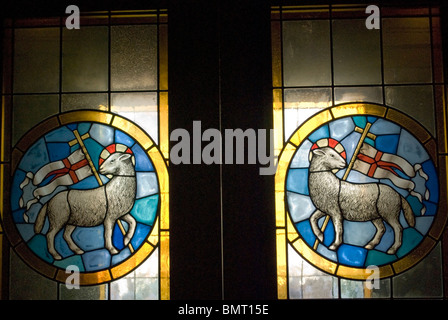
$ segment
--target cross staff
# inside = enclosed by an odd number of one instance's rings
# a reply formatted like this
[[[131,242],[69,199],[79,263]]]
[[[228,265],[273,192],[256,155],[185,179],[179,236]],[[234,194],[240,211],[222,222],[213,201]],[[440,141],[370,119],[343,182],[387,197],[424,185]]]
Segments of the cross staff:
[[[84,154],[85,155],[89,165],[99,185],[102,186],[104,185],[92,161],[87,149],[84,144],[83,140],[89,137],[89,133],[82,135],[84,136],[80,136],[79,132],[75,129],[73,132],[75,136],[76,140],[69,141],[69,145],[72,146],[76,144],[79,144]],[[126,232],[120,220],[117,220],[117,223],[121,232],[123,236],[127,233]],[[134,249],[131,243],[129,241],[128,246],[132,254],[134,251]]]
[[[372,124],[368,122],[365,128],[364,129],[357,127],[355,129],[356,132],[361,133],[361,136],[355,149],[354,153],[352,157],[345,173],[342,179],[344,181],[346,180],[349,174],[352,169],[364,141],[366,137],[368,137],[374,140],[375,140],[376,136],[370,133],[369,132],[370,128]],[[329,215],[326,215],[324,222],[322,226],[321,231],[324,232],[328,224],[330,217]],[[316,239],[312,249],[316,250],[318,245],[319,241],[320,240]]]

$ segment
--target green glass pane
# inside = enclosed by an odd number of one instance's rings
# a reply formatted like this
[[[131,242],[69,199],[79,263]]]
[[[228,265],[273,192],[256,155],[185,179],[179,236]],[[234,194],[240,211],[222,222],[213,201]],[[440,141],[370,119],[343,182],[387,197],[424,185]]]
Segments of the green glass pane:
[[[283,24],[283,61],[284,82],[285,86],[298,86],[327,85],[331,85],[331,64],[330,41],[330,25],[328,20],[304,20],[302,21],[285,21]]]
[[[13,118],[12,131],[13,129],[12,142],[13,145],[31,128],[46,118],[59,112],[59,95],[21,95],[19,96],[14,96],[13,103]]]
[[[14,80],[13,87],[15,93],[59,92],[59,28],[27,28],[25,29],[16,29],[14,35],[15,39],[14,52]]]
[[[382,25],[383,39],[384,75],[384,79],[385,83],[426,83],[431,82],[432,77],[431,66],[431,47],[429,18],[385,18]]]
[[[115,26],[111,27],[111,89],[115,91],[134,90],[153,90],[157,89],[157,27],[153,25],[134,25],[130,26]]]
[[[421,86],[394,86],[385,88],[385,96],[387,105],[398,109],[416,119],[434,135],[435,135],[435,121],[433,95],[433,87],[430,85],[423,85]]]
[[[381,63],[380,40],[380,31],[375,29],[370,30],[365,27],[365,19],[358,20],[335,20],[332,22],[333,42],[334,84],[339,85],[376,84],[381,84]]]
[[[108,89],[108,27],[82,27],[79,29],[63,29],[62,74],[62,91],[67,92],[105,91]]]

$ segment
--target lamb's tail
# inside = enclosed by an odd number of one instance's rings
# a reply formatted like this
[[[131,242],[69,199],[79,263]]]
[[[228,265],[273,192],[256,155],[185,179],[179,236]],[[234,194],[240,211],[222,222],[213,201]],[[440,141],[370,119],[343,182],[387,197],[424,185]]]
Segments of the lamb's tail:
[[[404,214],[405,218],[409,225],[409,226],[414,227],[415,225],[415,218],[412,209],[407,201],[404,197],[401,197],[401,204]]]
[[[36,219],[35,225],[34,226],[34,230],[36,234],[38,234],[42,231],[45,220],[45,218],[47,214],[47,202],[40,210]]]

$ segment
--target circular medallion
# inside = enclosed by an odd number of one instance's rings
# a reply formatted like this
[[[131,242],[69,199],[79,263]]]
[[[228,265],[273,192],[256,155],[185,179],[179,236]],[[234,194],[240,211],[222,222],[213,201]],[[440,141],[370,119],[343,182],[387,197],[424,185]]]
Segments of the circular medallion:
[[[374,266],[379,268],[381,278],[393,276],[410,268],[428,254],[438,240],[446,220],[446,213],[439,209],[439,184],[437,174],[435,144],[434,139],[419,123],[394,109],[372,104],[346,104],[324,110],[308,120],[291,136],[280,156],[277,178],[284,179],[284,192],[290,244],[310,263],[327,273],[351,279],[367,279],[372,273],[366,269]]]
[[[13,174],[11,184],[11,216],[3,218],[13,247],[20,257],[35,270],[52,279],[64,282],[70,274],[65,272],[69,266],[73,270],[79,270],[81,285],[99,284],[122,277],[140,265],[156,248],[158,240],[158,224],[160,208],[166,205],[161,198],[160,178],[166,179],[166,168],[162,156],[150,137],[137,126],[128,120],[117,115],[93,111],[78,111],[58,115],[36,126],[20,140],[13,152],[17,160],[13,165]]]

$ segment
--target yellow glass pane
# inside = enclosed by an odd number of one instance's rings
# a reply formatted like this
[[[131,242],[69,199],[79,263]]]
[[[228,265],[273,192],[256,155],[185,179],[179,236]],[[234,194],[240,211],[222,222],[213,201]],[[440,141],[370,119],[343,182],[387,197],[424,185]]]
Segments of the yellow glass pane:
[[[160,149],[165,159],[169,159],[169,129],[168,131],[169,126],[168,93],[166,92],[159,92],[159,127],[160,125],[159,134],[159,141]]]
[[[160,296],[161,300],[170,300],[170,266],[169,243],[169,231],[161,231],[160,238]]]
[[[339,107],[332,108],[331,111],[335,118],[341,118],[347,116],[367,113],[373,115],[383,117],[386,113],[386,108],[382,106],[370,104],[365,104],[359,103],[361,104],[349,104]]]
[[[288,295],[287,294],[287,269],[286,246],[286,241],[285,228],[280,228],[282,229],[277,229],[276,234],[277,263],[277,281],[278,299],[287,299]]]

